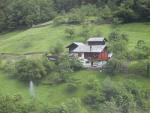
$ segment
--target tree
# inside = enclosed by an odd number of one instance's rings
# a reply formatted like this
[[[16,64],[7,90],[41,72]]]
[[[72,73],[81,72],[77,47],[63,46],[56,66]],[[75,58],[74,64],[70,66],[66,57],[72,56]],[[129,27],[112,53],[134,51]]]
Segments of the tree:
[[[1,8],[0,15],[0,32],[6,30],[10,30],[20,28],[26,27],[30,27],[34,24],[45,22],[54,18],[56,14],[56,10],[55,12],[53,5],[53,1],[51,0],[31,0],[27,1],[21,0],[14,0],[13,2],[10,0],[1,0],[0,3],[1,3],[0,8]]]
[[[36,82],[40,80],[45,76],[47,75],[46,69],[43,64],[42,61],[38,60],[40,61],[28,59],[23,59],[20,61],[16,62],[16,67],[15,65],[16,72],[13,74],[18,77],[17,78],[23,81],[28,82],[31,80],[36,81]]]
[[[89,38],[90,34],[90,26],[86,24],[85,23],[82,27],[82,29],[79,35],[82,37],[83,37],[83,41],[84,41],[88,40],[86,39]]]
[[[70,24],[82,24],[80,23],[84,22],[84,16],[74,13],[70,13],[68,16],[68,20],[67,23]]]
[[[113,53],[113,57],[119,59],[125,59],[127,57],[128,49],[127,47],[128,43],[128,39],[126,35],[124,34],[120,34],[116,32],[112,32],[112,34],[111,32],[108,38],[109,40],[108,50]]]
[[[135,55],[137,59],[148,59],[150,55],[150,48],[149,50],[150,47],[142,40],[138,40],[136,45],[135,48]]]
[[[70,39],[74,38],[75,34],[75,30],[72,28],[67,28],[65,29],[66,37]]]
[[[61,55],[62,52],[63,54],[63,47],[62,43],[58,42],[54,45],[56,46],[50,47],[50,51],[49,49],[50,53],[52,53],[53,55],[57,55],[57,56]],[[59,46],[58,47],[58,45],[59,45]]]
[[[117,73],[126,73],[128,70],[128,66],[126,62],[126,61],[116,58],[112,58],[112,59],[108,61],[108,63],[103,67],[105,67],[104,70],[105,73],[111,75],[115,75]]]
[[[102,10],[100,15],[104,20],[105,22],[110,23],[111,23],[113,19],[113,15],[111,10],[109,6],[105,5],[105,7],[100,10]]]

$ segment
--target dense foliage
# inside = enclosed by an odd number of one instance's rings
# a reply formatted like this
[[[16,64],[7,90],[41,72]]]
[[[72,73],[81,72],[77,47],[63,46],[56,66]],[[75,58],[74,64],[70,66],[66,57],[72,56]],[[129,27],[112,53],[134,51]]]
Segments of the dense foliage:
[[[1,101],[0,108],[0,113],[80,113],[80,111],[81,107],[80,102],[79,100],[74,98],[70,99],[63,104],[62,105],[54,106],[50,106],[43,104],[39,103],[38,101],[34,101],[34,100],[30,102],[26,103],[23,100],[21,96],[22,95],[17,95],[11,96],[7,95],[5,96],[0,94],[0,103]]]
[[[58,59],[55,61],[50,61],[44,57],[39,58],[35,59],[29,58],[24,58],[13,62],[9,61],[7,62],[1,67],[3,71],[8,73],[11,76],[16,78],[21,81],[25,82],[34,81],[35,83],[39,83],[42,79],[46,78],[46,84],[58,84],[63,83],[67,81],[69,77],[69,73],[76,71],[78,71],[82,69],[82,65],[80,61],[78,59],[70,57],[67,55],[60,55]],[[57,52],[56,52],[57,54],[59,53]]]
[[[44,22],[48,21],[52,19],[58,15],[63,15],[67,14],[67,19],[57,17],[56,21],[60,23],[65,23],[68,21],[67,23],[72,24],[80,23],[91,16],[93,16],[97,18],[98,19],[94,20],[97,23],[110,23],[114,22],[115,23],[126,22],[145,21],[149,21],[150,19],[150,1],[148,0],[121,0],[123,1],[117,0],[30,0],[26,1],[22,0],[0,0],[0,31],[8,30],[13,29],[25,27],[30,27],[35,24]],[[93,20],[90,20],[91,21],[93,22]]]
[[[35,24],[44,22],[49,20],[53,18],[55,18],[54,17],[56,13],[54,10],[53,5],[53,1],[51,0],[31,0],[27,1],[19,0],[12,0],[14,1],[8,0],[0,0],[0,31],[24,27],[30,27]]]
[[[147,99],[149,99],[150,97],[149,95],[150,93],[148,90],[145,90],[138,87],[137,86],[134,82],[130,81],[126,81],[125,83],[120,84],[120,85],[113,82],[110,78],[107,78],[101,83],[97,81],[90,82],[87,84],[83,84],[87,87],[83,87],[83,89],[87,92],[83,97],[79,98],[74,97],[66,100],[62,103],[60,103],[54,106],[41,103],[37,100],[34,99],[26,103],[21,95],[4,95],[0,94],[0,113],[51,113],[100,113],[111,113],[144,113],[148,112],[149,108],[149,103],[147,103]],[[76,85],[70,84],[68,84],[67,89],[67,94],[70,95],[74,94],[77,89]],[[88,108],[88,111],[82,109]]]
[[[103,113],[133,113],[133,112],[137,113],[141,112],[139,110],[140,108],[142,113],[142,109],[144,111],[148,110],[146,103],[145,104],[146,100],[145,96],[147,92],[143,90],[142,92],[134,83],[130,81],[125,81],[127,82],[120,86],[115,85],[111,80],[110,78],[107,78],[103,81],[102,86],[101,88],[99,83],[96,84],[96,85],[92,83],[92,82],[88,84],[88,86],[89,88],[89,85],[92,86],[89,90],[89,93],[82,99],[83,103],[94,110],[100,111]]]
[[[137,41],[136,47],[130,50],[129,51],[128,44],[128,40],[129,40],[126,34],[120,34],[116,32],[111,32],[108,38],[109,43],[108,50],[113,53],[113,56],[108,62],[105,66],[104,71],[105,72],[108,74],[115,75],[117,73],[126,73],[137,74],[148,77],[150,76],[150,50],[150,46],[148,45],[142,40]]]

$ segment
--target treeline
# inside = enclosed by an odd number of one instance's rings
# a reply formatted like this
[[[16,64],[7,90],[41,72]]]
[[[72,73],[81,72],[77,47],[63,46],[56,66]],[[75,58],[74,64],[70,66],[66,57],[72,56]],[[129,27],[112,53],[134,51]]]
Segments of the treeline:
[[[150,20],[150,1],[148,0],[27,0],[29,1],[21,0],[12,0],[14,1],[8,0],[0,0],[0,31],[2,31],[10,29],[14,29],[22,27],[30,27],[34,24],[36,24],[48,21],[54,18],[59,15],[63,15],[69,12],[73,14],[75,13],[77,15],[70,15],[71,17],[69,18],[73,19],[79,17],[81,17],[77,19],[81,19],[83,15],[88,16],[93,16],[98,17],[97,21],[105,20],[110,23],[114,21],[118,23],[125,22],[146,22]]]
[[[34,24],[41,23],[47,21],[51,19],[56,15],[56,11],[54,11],[53,2],[52,0],[27,0],[29,1],[23,0],[0,0],[0,31],[5,30],[14,29],[22,27],[30,27]]]

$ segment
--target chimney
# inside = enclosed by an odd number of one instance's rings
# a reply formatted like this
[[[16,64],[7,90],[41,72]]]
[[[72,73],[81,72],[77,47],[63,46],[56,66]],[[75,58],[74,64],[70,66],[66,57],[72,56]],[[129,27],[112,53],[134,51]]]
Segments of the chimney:
[[[92,45],[90,45],[90,53],[92,50]]]

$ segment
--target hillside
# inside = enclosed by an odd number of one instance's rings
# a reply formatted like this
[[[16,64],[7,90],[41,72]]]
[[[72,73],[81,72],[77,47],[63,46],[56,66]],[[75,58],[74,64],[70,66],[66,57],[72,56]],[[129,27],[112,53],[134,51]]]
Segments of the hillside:
[[[0,113],[150,113],[150,30],[150,0],[0,0]]]
[[[35,99],[39,102],[51,105],[51,106],[54,105],[60,104],[59,105],[68,100],[68,96],[70,98],[78,98],[82,99],[88,92],[88,91],[85,87],[91,80],[91,82],[93,81],[97,82],[102,85],[102,83],[106,80],[108,76],[98,72],[94,71],[87,71],[83,70],[85,71],[81,71],[74,73],[73,73],[70,75],[74,77],[73,78],[78,80],[78,91],[72,94],[68,94],[66,91],[67,85],[67,83],[60,85],[53,85],[51,86],[42,84],[40,85],[35,86],[35,91],[36,95]],[[30,95],[29,90],[28,84],[26,84],[26,85],[14,79],[8,77],[7,74],[1,73],[0,74],[0,85],[4,87],[0,87],[0,91],[2,94],[9,95],[22,95],[23,98],[25,102],[31,101],[32,99]],[[132,75],[128,76],[122,75],[117,75],[114,77],[112,77],[112,81],[116,84],[114,85],[122,85],[127,82],[131,81],[136,84],[136,86],[143,90],[150,90],[149,88],[150,84],[149,79],[146,79],[143,77]],[[150,104],[150,101],[146,101],[149,102]]]
[[[48,26],[36,28],[31,28],[26,30],[16,31],[0,35],[0,52],[3,53],[16,53],[35,52],[43,52],[47,51],[58,42],[60,42],[65,46],[71,42],[80,40],[84,40],[83,39],[77,36],[70,40],[69,40],[66,38],[65,29],[69,27],[70,26],[64,25],[58,26],[48,25]],[[90,31],[94,36],[95,32],[95,31],[99,31],[101,34],[101,36],[103,36],[107,38],[109,33],[113,31],[116,31],[124,33],[128,35],[129,41],[129,47],[133,48],[137,42],[139,40],[143,40],[148,44],[150,44],[150,25],[147,23],[134,23],[132,24],[123,24],[116,27],[115,28],[110,25],[95,25],[89,26]],[[70,27],[75,29],[78,34],[81,31],[82,27],[81,25],[73,25]]]
[[[39,85],[35,85],[35,95],[34,99],[36,102],[51,106],[60,105],[68,101],[68,98],[74,98],[82,100],[91,90],[86,88],[89,84],[91,85],[94,81],[94,87],[97,83],[101,89],[109,77],[113,83],[116,87],[122,86],[131,82],[142,92],[146,92],[150,91],[150,83],[148,78],[139,75],[129,74],[118,74],[114,76],[109,76],[106,74],[98,72],[100,71],[86,70],[80,70],[80,71],[69,73],[76,85],[77,89],[74,93],[70,93],[66,92],[69,82],[61,84],[55,85],[45,85],[43,80]],[[48,51],[51,47],[55,46],[59,42],[61,42],[65,48],[66,45],[74,41],[83,41],[84,39],[78,36],[77,36],[72,39],[66,39],[65,29],[69,27],[73,28],[78,35],[82,29],[82,25],[70,25],[72,26],[65,25],[57,26],[49,25],[41,27],[35,28],[26,29],[28,30],[15,31],[3,34],[0,35],[0,53],[21,53],[38,52],[44,52]],[[101,36],[108,38],[108,34],[113,31],[118,31],[118,32],[127,34],[129,41],[128,48],[132,50],[135,46],[138,40],[144,40],[148,44],[150,44],[150,25],[147,23],[133,23],[131,24],[122,24],[114,27],[114,26],[108,24],[98,25],[93,25],[89,26],[91,36],[95,34],[97,30],[101,33]],[[0,87],[0,93],[7,95],[21,95],[24,102],[34,101],[29,92],[29,85],[9,76],[9,74],[4,72],[5,71],[0,70]],[[81,104],[81,110],[84,113],[95,113],[93,109],[89,108],[85,105]],[[149,107],[150,101],[146,100],[145,102],[148,108]],[[144,112],[147,113],[149,112]]]

